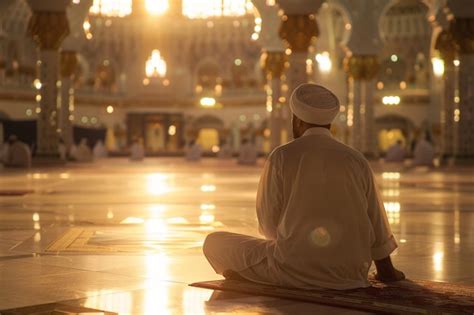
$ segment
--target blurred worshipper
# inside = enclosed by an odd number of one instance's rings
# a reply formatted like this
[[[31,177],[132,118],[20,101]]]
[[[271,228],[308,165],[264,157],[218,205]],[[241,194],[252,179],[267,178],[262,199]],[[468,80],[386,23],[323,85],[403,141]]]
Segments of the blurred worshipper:
[[[206,237],[203,247],[203,252],[215,271],[227,278],[253,281],[258,283],[310,289],[316,286],[333,289],[350,289],[369,286],[368,273],[371,263],[375,262],[378,279],[389,282],[404,279],[404,274],[393,267],[390,255],[398,246],[393,234],[369,164],[362,154],[333,138],[329,129],[339,110],[339,101],[333,93],[324,87],[313,84],[303,84],[295,89],[290,99],[290,107],[293,113],[293,132],[295,140],[274,150],[266,162],[257,192],[257,213],[259,229],[266,239],[226,232],[215,232]]]
[[[28,145],[18,139],[16,135],[11,135],[8,140],[8,149],[7,149],[4,163],[6,167],[12,167],[27,168],[31,167],[31,151]]]
[[[255,165],[257,161],[257,150],[255,145],[250,141],[246,139],[245,138],[242,142],[241,146],[239,151],[238,164],[245,165]]]
[[[145,151],[144,146],[141,139],[137,138],[135,138],[132,143],[131,147],[130,148],[130,160],[133,161],[143,161],[143,160],[145,156]]]
[[[63,139],[61,137],[59,140],[58,148],[58,152],[61,160],[66,161],[67,159],[67,148],[65,143]]]
[[[426,133],[424,138],[418,141],[415,148],[414,153],[413,166],[431,166],[435,165],[433,161],[435,157],[435,149],[431,142],[431,139],[428,133]]]
[[[87,140],[86,138],[82,138],[77,148],[76,155],[76,160],[79,162],[92,162],[93,158],[92,151],[88,145]]]
[[[402,162],[405,160],[406,154],[406,150],[403,148],[401,140],[397,140],[397,142],[393,145],[388,148],[385,159],[386,162]]]
[[[98,140],[95,145],[93,149],[93,154],[95,159],[105,158],[108,156],[108,152],[102,140]]]
[[[218,158],[221,159],[231,159],[233,156],[233,150],[231,146],[225,141],[223,141],[220,146],[220,149],[217,155]]]
[[[186,148],[185,157],[186,160],[191,161],[200,161],[200,160],[202,156],[202,149],[200,145],[194,140],[191,140],[189,144]]]
[[[77,161],[77,152],[78,148],[76,144],[74,143],[73,142],[69,150],[69,157],[72,161],[73,160]]]

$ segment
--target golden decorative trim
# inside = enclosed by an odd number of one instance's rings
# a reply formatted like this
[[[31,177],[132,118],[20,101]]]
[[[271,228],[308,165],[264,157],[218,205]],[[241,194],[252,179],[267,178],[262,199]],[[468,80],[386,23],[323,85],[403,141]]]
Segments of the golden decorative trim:
[[[34,40],[36,41],[40,49],[51,50],[58,50],[63,40],[69,33],[69,23],[65,12],[41,12],[35,11],[32,15],[29,21],[28,28],[28,33],[32,35]]]
[[[311,44],[312,41],[316,39],[319,34],[319,30],[318,25],[316,19],[314,15],[294,14],[296,15],[284,15],[282,18],[282,22],[280,26],[279,33],[280,37],[286,42],[291,50],[295,52],[306,52]]]
[[[443,60],[448,61],[450,64],[456,58],[457,50],[457,44],[452,32],[448,30],[443,30],[438,36],[435,43],[435,49],[439,51]]]

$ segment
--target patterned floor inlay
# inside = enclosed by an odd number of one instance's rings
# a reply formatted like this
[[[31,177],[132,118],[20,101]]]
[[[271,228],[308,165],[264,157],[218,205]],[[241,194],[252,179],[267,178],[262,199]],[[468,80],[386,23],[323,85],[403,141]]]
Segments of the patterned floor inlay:
[[[51,304],[46,304],[30,306],[0,311],[0,315],[65,315],[117,315],[117,313],[110,312],[89,308],[77,306],[72,306],[59,303],[49,303]]]
[[[152,223],[145,225],[139,225],[115,227],[75,227],[70,229],[52,243],[46,248],[46,252],[55,252],[95,253],[97,254],[144,253],[157,252],[165,250],[200,248],[207,232],[196,231],[195,227],[184,226],[165,231],[163,230],[170,227]]]

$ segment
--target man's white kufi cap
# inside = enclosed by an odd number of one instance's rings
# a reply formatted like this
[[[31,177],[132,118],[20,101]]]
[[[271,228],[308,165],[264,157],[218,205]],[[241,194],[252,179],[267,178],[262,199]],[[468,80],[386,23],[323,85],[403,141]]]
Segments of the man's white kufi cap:
[[[290,98],[290,107],[294,115],[305,122],[318,125],[326,125],[331,124],[339,112],[340,107],[338,98],[328,89],[319,85],[307,83],[298,86],[293,92]]]

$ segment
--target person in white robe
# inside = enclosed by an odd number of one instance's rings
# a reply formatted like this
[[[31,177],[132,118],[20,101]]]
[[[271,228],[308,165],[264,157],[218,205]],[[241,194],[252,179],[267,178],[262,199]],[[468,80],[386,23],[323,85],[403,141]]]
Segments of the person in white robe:
[[[244,139],[242,142],[241,146],[239,151],[238,164],[245,165],[255,165],[257,161],[257,150],[254,144],[248,140]]]
[[[86,138],[82,138],[76,152],[76,160],[79,162],[92,162],[93,158],[92,151],[88,145],[87,140]]]
[[[186,149],[185,155],[185,159],[188,161],[200,161],[200,160],[202,156],[202,149],[200,145],[194,140],[192,140]]]
[[[8,148],[6,152],[5,163],[4,163],[6,167],[28,168],[31,167],[31,151],[28,145],[18,139],[16,135],[10,135],[8,142]]]
[[[260,238],[228,232],[216,232],[207,236],[203,245],[203,252],[215,272],[231,279],[244,279],[258,283],[309,289],[316,287],[335,289],[350,289],[369,286],[368,273],[371,263],[375,262],[378,278],[383,281],[395,281],[404,279],[404,274],[392,266],[390,255],[398,246],[393,234],[369,164],[362,154],[333,138],[329,129],[339,110],[339,102],[336,96],[324,87],[313,84],[303,84],[296,88],[290,99],[290,107],[293,113],[293,131],[295,140],[275,149],[267,159],[258,188],[256,207],[259,229],[265,238]]]
[[[77,152],[78,148],[76,144],[74,143],[73,143],[70,148],[69,151],[69,158],[74,161],[77,161]]]
[[[222,142],[218,153],[217,156],[220,159],[231,159],[233,156],[233,150],[231,146],[226,142]]]
[[[141,139],[135,139],[132,144],[130,148],[130,160],[133,161],[143,161],[143,160],[145,156],[145,150],[142,142]]]
[[[59,156],[62,161],[66,161],[67,159],[67,149],[66,144],[65,144],[63,139],[61,138],[59,139],[58,150]]]
[[[405,160],[406,154],[406,150],[403,148],[402,143],[399,139],[397,142],[388,148],[385,159],[386,162],[402,162]]]
[[[426,136],[426,137],[417,142],[416,147],[415,145],[413,164],[415,166],[433,166],[434,164],[435,153],[435,149],[433,145],[428,140],[428,136]]]
[[[93,149],[93,154],[95,159],[98,159],[105,158],[108,156],[108,152],[105,146],[104,145],[102,140],[98,140],[95,145]]]

